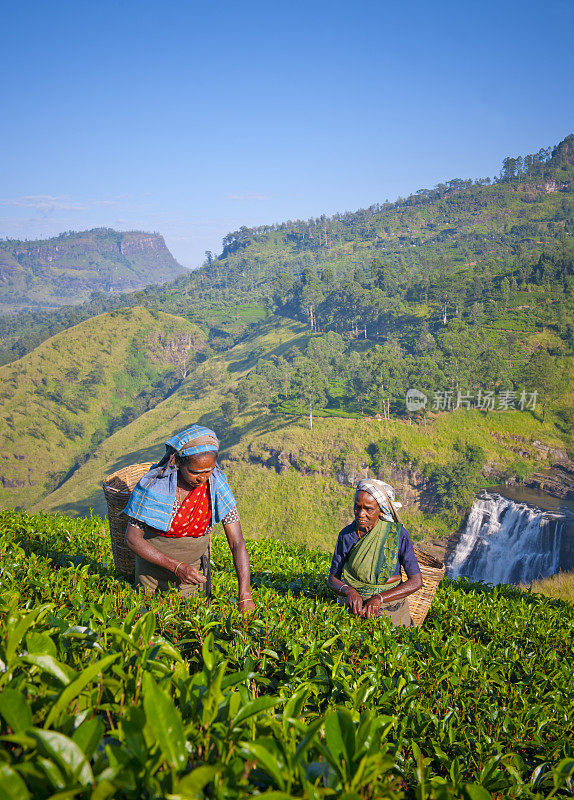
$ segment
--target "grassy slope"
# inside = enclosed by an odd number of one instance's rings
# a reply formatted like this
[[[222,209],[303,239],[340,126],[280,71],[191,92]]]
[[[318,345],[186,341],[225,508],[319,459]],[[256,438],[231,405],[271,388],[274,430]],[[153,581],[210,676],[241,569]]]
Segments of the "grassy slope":
[[[118,431],[96,448],[91,459],[82,467],[61,487],[35,506],[47,510],[60,510],[72,513],[87,513],[89,507],[102,513],[105,509],[100,485],[104,476],[129,464],[153,459],[163,453],[162,443],[176,431],[184,428],[196,421],[216,427],[225,445],[226,439],[218,412],[222,393],[226,387],[240,378],[255,364],[249,354],[253,348],[259,345],[265,346],[268,352],[279,351],[296,343],[304,345],[310,336],[304,326],[297,323],[289,323],[279,328],[270,321],[264,325],[262,334],[254,340],[248,339],[237,346],[225,357],[217,356],[200,366],[196,372],[208,373],[219,386],[206,391],[199,400],[193,398],[189,384],[198,375],[191,376],[166,400],[124,428]]]
[[[190,310],[206,321],[214,307],[225,312],[220,316],[234,316],[238,303],[260,301],[271,296],[275,277],[281,271],[298,277],[306,266],[318,275],[327,266],[339,277],[351,277],[357,267],[369,274],[373,257],[380,257],[386,266],[395,268],[401,276],[411,275],[415,278],[453,272],[458,277],[472,270],[474,264],[489,263],[495,275],[515,266],[518,247],[526,254],[527,260],[536,259],[545,246],[554,244],[571,228],[574,211],[572,152],[574,137],[567,137],[537,176],[509,182],[453,188],[426,199],[413,195],[405,201],[312,220],[292,222],[277,226],[246,229],[229,235],[238,239],[211,263],[168,285],[148,287],[141,293],[141,302],[169,313],[186,315]],[[17,330],[8,330],[4,338],[4,359],[20,355],[48,333],[45,320],[27,319]],[[532,323],[531,313],[513,310],[497,327],[529,329]],[[105,238],[116,244],[119,237],[139,235],[102,230],[74,234],[72,238],[98,237],[102,250]],[[20,268],[16,259],[5,254],[15,243],[6,242],[0,249],[0,274],[3,266],[3,251],[10,264],[5,264],[9,273]],[[64,323],[67,313],[48,316],[52,330]],[[427,311],[437,320],[440,310],[436,296]],[[83,313],[101,313],[100,299],[96,309],[84,308]],[[134,303],[134,294],[123,297],[126,304]],[[49,242],[63,242],[70,237],[63,235]],[[77,255],[71,264],[76,267],[83,256]],[[455,310],[451,302],[449,317]]]
[[[408,454],[427,463],[446,464],[453,460],[453,445],[459,438],[484,447],[489,463],[502,470],[517,458],[513,448],[530,452],[530,457],[520,459],[527,462],[531,470],[548,466],[547,461],[541,461],[531,445],[536,438],[559,447],[563,445],[548,421],[543,425],[529,414],[515,412],[486,416],[475,411],[440,415],[426,427],[407,424],[401,421],[379,422],[374,420],[316,419],[311,433],[305,418],[285,424],[280,417],[269,417],[269,431],[259,435],[248,434],[229,454],[233,459],[228,470],[234,481],[239,497],[254,498],[254,502],[247,500],[248,512],[259,535],[262,520],[267,519],[267,529],[280,538],[287,529],[291,540],[309,542],[309,533],[293,525],[294,520],[313,519],[313,545],[332,546],[334,532],[350,518],[353,489],[340,485],[334,478],[341,470],[337,459],[345,447],[345,461],[351,464],[351,472],[358,476],[369,463],[367,448],[373,441],[398,436]],[[402,518],[417,539],[432,535],[449,535],[458,524],[458,520],[424,514],[415,506],[402,509]],[[273,452],[290,453],[308,474],[304,475],[292,469],[282,475],[264,467],[250,464],[253,459],[266,461]],[[284,518],[274,519],[272,509],[276,512],[282,508]],[[272,497],[262,505],[257,499]],[[260,493],[259,482],[263,481],[265,491]],[[492,480],[485,477],[484,486],[491,484]],[[391,479],[386,471],[382,477]]]
[[[280,352],[307,341],[310,333],[303,325],[271,317],[261,327],[259,335],[255,334],[226,353],[201,364],[199,370],[211,374],[212,388],[194,400],[189,388],[192,375],[171,397],[104,441],[89,460],[65,484],[32,508],[86,515],[91,507],[97,514],[106,514],[101,482],[106,475],[129,464],[156,459],[163,451],[162,442],[175,432],[198,420],[218,430],[224,446],[221,460],[237,497],[245,531],[250,538],[269,536],[331,548],[338,528],[350,518],[352,489],[337,482],[335,463],[342,453],[360,469],[368,465],[367,446],[383,437],[399,436],[407,453],[423,462],[448,463],[453,457],[452,445],[459,437],[484,447],[488,460],[504,468],[517,458],[516,449],[531,453],[529,458],[523,457],[533,470],[548,464],[540,462],[530,443],[537,439],[553,447],[565,446],[550,415],[544,425],[529,412],[494,413],[487,416],[476,411],[440,414],[424,428],[396,420],[384,422],[366,419],[318,418],[310,432],[307,419],[252,411],[239,415],[230,428],[222,421],[219,409],[224,392],[254,365],[253,350],[262,346],[267,354]],[[443,520],[423,517],[417,509],[405,509],[403,516],[415,536],[422,538],[430,533],[448,533]],[[279,453],[287,454],[296,465],[280,475],[273,467],[263,465]]]
[[[533,592],[544,595],[550,598],[567,601],[574,604],[574,572],[559,572],[549,578],[534,582],[530,587]]]
[[[156,345],[148,344],[148,337],[158,333],[166,337],[184,333],[200,340],[201,335],[197,327],[186,321],[163,314],[153,314],[140,308],[114,314],[105,314],[82,323],[51,338],[20,360],[1,368],[0,435],[1,470],[0,505],[26,507],[42,498],[52,487],[56,476],[65,474],[79,456],[91,450],[93,441],[105,434],[107,421],[119,416],[132,405],[139,392],[149,389],[149,383],[172,371],[173,367],[164,361]]]

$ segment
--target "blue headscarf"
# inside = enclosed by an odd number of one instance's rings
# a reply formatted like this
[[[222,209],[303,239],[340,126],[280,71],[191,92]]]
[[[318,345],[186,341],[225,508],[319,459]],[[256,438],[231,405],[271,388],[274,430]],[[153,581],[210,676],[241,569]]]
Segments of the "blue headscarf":
[[[211,429],[198,425],[193,426],[173,436],[165,442],[166,452],[160,462],[152,467],[140,480],[132,492],[124,513],[159,530],[168,532],[174,517],[177,486],[177,468],[174,456],[184,457],[204,452],[219,452],[219,441],[216,435]],[[217,465],[209,479],[212,524],[217,524],[235,507],[236,503],[224,474]]]
[[[198,425],[192,425],[191,427],[173,436],[165,442],[167,456],[174,452],[183,457],[204,452],[218,452],[219,448],[219,441],[215,433],[211,429]]]

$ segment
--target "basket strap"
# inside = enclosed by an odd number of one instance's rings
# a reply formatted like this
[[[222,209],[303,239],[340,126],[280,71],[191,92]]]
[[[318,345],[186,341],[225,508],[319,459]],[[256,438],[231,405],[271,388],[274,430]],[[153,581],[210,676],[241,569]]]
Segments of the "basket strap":
[[[204,586],[205,594],[208,601],[211,600],[212,594],[211,569],[211,542],[210,542],[206,553],[201,556],[201,570],[206,578],[206,582]]]
[[[387,502],[391,514],[393,518],[396,523],[401,524],[401,521],[399,517],[398,513],[385,490],[381,485],[376,487],[381,491],[385,498]]]

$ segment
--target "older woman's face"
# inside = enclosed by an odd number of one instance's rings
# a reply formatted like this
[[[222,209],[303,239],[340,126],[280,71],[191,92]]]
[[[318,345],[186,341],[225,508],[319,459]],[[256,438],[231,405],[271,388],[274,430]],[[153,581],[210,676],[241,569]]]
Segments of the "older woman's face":
[[[376,524],[380,517],[380,508],[377,502],[368,492],[361,491],[357,493],[354,506],[354,512],[357,530],[361,534],[369,532]]]
[[[178,467],[179,474],[188,485],[195,488],[208,480],[216,465],[217,455],[214,451],[207,452],[196,454],[190,457],[185,464],[179,462]]]

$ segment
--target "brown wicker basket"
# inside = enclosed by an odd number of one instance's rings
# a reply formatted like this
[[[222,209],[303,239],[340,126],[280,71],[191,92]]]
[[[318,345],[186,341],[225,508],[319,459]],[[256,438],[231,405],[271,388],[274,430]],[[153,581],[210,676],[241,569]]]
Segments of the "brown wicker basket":
[[[414,551],[420,566],[423,583],[422,588],[407,597],[411,615],[413,620],[418,627],[421,627],[426,617],[438,586],[445,573],[445,565],[437,559],[421,550],[415,546]],[[403,580],[407,577],[403,574]]]
[[[152,461],[129,466],[118,471],[107,477],[103,484],[103,489],[107,504],[112,550],[116,572],[132,575],[135,569],[135,554],[125,545],[125,533],[127,526],[127,516],[122,512],[126,505],[131,493],[138,481],[152,467]]]

